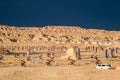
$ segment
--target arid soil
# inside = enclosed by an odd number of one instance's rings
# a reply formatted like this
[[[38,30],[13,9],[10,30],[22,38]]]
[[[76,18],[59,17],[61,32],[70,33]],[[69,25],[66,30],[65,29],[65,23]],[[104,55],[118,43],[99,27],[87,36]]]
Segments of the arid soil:
[[[74,66],[56,67],[25,67],[27,68],[23,67],[14,67],[0,68],[0,79],[3,80],[9,80],[7,79],[12,80],[119,80],[119,78],[120,70],[99,70],[95,69],[93,65],[84,66],[80,65],[82,66],[76,66],[78,67]]]
[[[120,70],[120,43],[115,43],[120,41],[120,31],[110,31],[94,29],[87,29],[79,27],[71,26],[55,26],[35,27],[19,27],[3,25],[0,25],[0,54],[5,57],[4,58],[0,60],[0,80],[119,80]],[[97,59],[95,57],[98,57],[99,63],[106,64],[111,64],[114,69],[96,69],[96,61]],[[77,49],[80,48],[80,60],[75,59],[77,53],[72,50],[68,51],[70,47],[75,48],[75,50],[79,50]],[[51,54],[54,53],[54,57],[52,62],[51,63],[47,65],[46,62],[49,61],[48,53],[50,52]],[[115,42],[114,44],[106,44],[102,45],[96,44],[90,44],[93,42]],[[73,64],[70,64],[70,59],[67,58],[71,56],[76,60],[73,60]],[[21,60],[22,60],[26,61],[25,66],[21,66]],[[31,60],[27,62],[27,58],[29,54]],[[105,51],[108,50],[107,54],[108,58],[106,58]],[[113,56],[111,54],[111,50],[114,49]],[[20,54],[19,56],[15,57],[16,54]],[[6,54],[6,50],[8,50],[8,51]],[[42,55],[42,58],[39,57]]]
[[[90,41],[88,42],[97,41],[119,41],[120,39],[120,31],[110,31],[94,29],[87,29],[79,27],[73,26],[53,26],[37,27],[19,27],[3,25],[0,25],[0,42],[3,43],[7,42],[8,43],[13,43],[11,42],[18,43],[41,43],[39,42],[46,43],[56,43],[54,42],[59,41],[69,43],[75,41],[75,42],[80,41]]]
[[[112,69],[96,69],[95,59],[94,58],[90,58],[90,55],[95,53],[91,52],[81,52],[81,60],[76,60],[75,65],[69,65],[69,61],[65,58],[63,59],[60,58],[65,55],[65,54],[60,57],[57,57],[57,53],[54,60],[55,62],[50,63],[52,64],[51,66],[47,66],[45,63],[46,59],[46,54],[43,54],[43,60],[39,60],[38,57],[41,54],[32,55],[30,56],[34,56],[34,60],[35,62],[28,63],[27,61],[26,66],[27,67],[21,66],[20,65],[20,60],[23,59],[25,60],[24,56],[23,58],[22,56],[18,58],[14,58],[14,56],[12,55],[4,55],[4,61],[3,59],[1,64],[0,62],[0,80],[34,80],[68,80],[119,80],[120,68],[120,58],[112,58],[106,59],[103,54],[101,54],[97,57],[99,57],[100,63],[106,64],[107,63],[113,65],[111,66],[116,68]],[[97,55],[100,53],[96,53],[95,55]],[[40,61],[42,63],[37,63]],[[100,52],[102,52],[101,50]]]

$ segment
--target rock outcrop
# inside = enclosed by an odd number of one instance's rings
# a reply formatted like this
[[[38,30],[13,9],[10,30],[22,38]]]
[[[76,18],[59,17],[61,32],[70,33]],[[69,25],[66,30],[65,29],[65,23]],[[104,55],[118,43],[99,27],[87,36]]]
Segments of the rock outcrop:
[[[66,54],[68,55],[65,55],[69,57],[70,55],[71,59],[76,60],[78,58],[76,57],[78,52],[77,51],[77,50],[72,47],[70,48],[66,51]]]
[[[48,43],[63,42],[67,43],[76,42],[81,41],[79,42],[86,41],[90,42],[97,41],[120,41],[120,31],[110,31],[94,29],[87,29],[79,27],[71,26],[53,26],[37,27],[18,27],[12,26],[0,25],[0,43],[42,43],[40,42],[44,43]]]

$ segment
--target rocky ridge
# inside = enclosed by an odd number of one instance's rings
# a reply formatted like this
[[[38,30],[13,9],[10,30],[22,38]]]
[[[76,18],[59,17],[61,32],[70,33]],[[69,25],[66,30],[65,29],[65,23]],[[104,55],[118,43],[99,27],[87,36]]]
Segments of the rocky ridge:
[[[94,29],[87,29],[79,27],[73,26],[53,26],[37,27],[19,27],[3,25],[0,25],[0,43],[42,43],[40,42],[45,43],[50,43],[63,42],[67,43],[74,42],[82,42],[86,41],[90,42],[97,41],[120,41],[120,31],[110,31]]]

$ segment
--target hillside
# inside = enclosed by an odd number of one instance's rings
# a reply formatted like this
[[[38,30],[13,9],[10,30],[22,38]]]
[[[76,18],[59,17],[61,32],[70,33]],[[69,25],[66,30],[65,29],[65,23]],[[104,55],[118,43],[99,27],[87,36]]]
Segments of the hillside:
[[[18,27],[12,26],[0,25],[0,43],[37,43],[41,42],[44,43],[54,43],[58,41],[69,43],[70,42],[74,42],[72,41],[76,42],[81,41],[81,42],[88,41],[90,42],[95,41],[120,41],[120,31],[110,31],[94,29],[86,29],[78,27],[72,26],[53,26],[37,27]]]

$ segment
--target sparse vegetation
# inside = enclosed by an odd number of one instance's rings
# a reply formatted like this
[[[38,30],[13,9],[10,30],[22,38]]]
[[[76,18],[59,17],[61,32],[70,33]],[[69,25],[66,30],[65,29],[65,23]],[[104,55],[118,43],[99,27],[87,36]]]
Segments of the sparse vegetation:
[[[1,40],[0,38],[0,42],[3,42],[2,38]]]
[[[33,34],[29,34],[29,36],[32,40],[33,39],[35,35]]]
[[[39,40],[42,40],[42,38],[39,38]]]
[[[37,38],[33,40],[36,42],[35,40],[39,41],[40,40],[45,40],[43,39],[39,39],[40,37],[51,38],[49,37],[53,38],[51,37],[58,39],[58,40],[60,39],[64,39],[63,41],[71,42],[70,41],[70,40],[74,40],[73,39],[78,41],[80,39],[84,41],[88,41],[90,42],[91,40],[96,41],[114,41],[118,40],[119,42],[119,38],[118,37],[120,33],[118,32],[107,31],[99,30],[90,29],[92,30],[83,29],[78,27],[74,27],[70,26],[72,27],[58,26],[60,27],[50,26],[38,28],[34,28],[36,29],[29,27],[20,27],[20,28],[5,26],[4,25],[0,27],[1,30],[0,31],[1,32],[0,35],[0,36],[4,38],[1,39],[5,39],[3,41],[3,43],[10,40],[12,42],[16,42],[16,40],[11,38],[15,37],[19,37],[18,40],[18,41],[23,42],[32,42],[31,40],[36,36],[34,35],[39,35],[40,33],[40,36],[36,37]],[[5,31],[6,29],[7,31],[7,32]],[[10,38],[12,39],[7,39]],[[107,34],[108,33],[110,34]]]
[[[0,54],[5,57],[0,61],[0,80],[29,80],[118,80],[120,76],[119,77],[120,71],[119,71],[120,66],[119,62],[120,56],[120,44],[118,45],[112,45],[103,46],[95,44],[94,48],[93,47],[94,44],[90,45],[84,44],[85,41],[90,42],[90,40],[94,42],[95,41],[98,43],[97,41],[111,41],[120,41],[120,32],[109,32],[111,36],[108,36],[109,34],[106,35],[107,31],[103,32],[104,31],[89,30],[80,28],[80,30],[76,29],[73,28],[75,27],[70,27],[72,29],[69,29],[69,27],[52,27],[53,28],[49,27],[43,29],[41,28],[22,28],[8,27],[3,26],[0,30],[0,43],[1,41],[0,45]],[[96,70],[95,67],[95,62],[99,59],[94,59],[95,56],[99,57],[100,63],[107,63],[112,64],[118,67],[118,69],[116,70]],[[112,58],[110,54],[107,55],[111,58],[105,60],[104,50],[107,49],[109,50],[113,48],[115,49],[117,47],[118,51],[113,53],[116,55]],[[49,66],[45,65],[46,60],[50,61],[48,56],[47,55],[46,56],[47,52],[53,61],[52,61]],[[26,61],[26,66],[22,67],[20,67],[20,60],[22,60]],[[71,51],[71,49],[68,54],[67,51],[69,47],[73,47],[76,49]],[[80,48],[81,53],[79,53],[79,57],[77,56],[78,54],[78,50],[79,46]],[[29,56],[31,59],[27,63],[26,59]],[[74,62],[69,62],[70,59],[75,59]],[[84,43],[77,44],[77,40]],[[10,54],[8,55],[3,54],[6,52]],[[68,56],[73,56],[69,59],[68,61]],[[112,51],[108,51],[109,54]],[[52,40],[54,43],[51,44]],[[18,41],[20,42],[18,44],[17,40]],[[6,48],[7,49],[9,50],[7,52]],[[53,53],[55,54],[53,56],[52,52]],[[97,51],[94,50],[98,49],[97,50]],[[39,55],[43,54],[42,55],[42,56]],[[74,58],[78,57],[77,58],[77,59]],[[27,57],[26,55],[27,52]],[[72,63],[72,64],[68,64],[71,63]]]
[[[66,42],[70,42],[71,40],[72,39],[67,39]]]
[[[6,35],[10,37],[10,34],[8,34]]]
[[[48,35],[47,34],[43,34],[43,37],[48,37]]]
[[[18,34],[18,38],[20,35],[21,34]]]
[[[14,39],[10,39],[11,42],[17,42],[17,39],[13,38]]]
[[[89,39],[89,37],[84,37],[84,40],[88,41]]]
[[[48,41],[51,41],[51,38],[48,38]]]
[[[3,33],[1,34],[5,36],[5,33]]]

